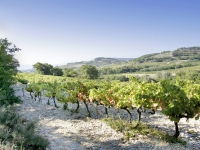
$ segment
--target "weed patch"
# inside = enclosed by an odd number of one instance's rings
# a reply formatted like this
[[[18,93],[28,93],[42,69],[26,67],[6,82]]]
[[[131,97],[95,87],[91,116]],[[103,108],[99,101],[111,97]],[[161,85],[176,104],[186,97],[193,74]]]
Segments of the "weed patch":
[[[114,119],[110,117],[108,118],[104,118],[103,120],[110,126],[115,130],[123,133],[127,141],[128,140],[131,138],[134,139],[138,137],[138,135],[144,135],[150,138],[154,137],[157,138],[161,139],[169,143],[180,143],[184,145],[188,144],[185,142],[187,141],[183,141],[180,137],[176,139],[176,138],[168,134],[164,131],[158,130],[159,129],[154,129],[145,123],[140,122],[138,126],[137,127],[135,126],[139,123],[136,121],[132,121],[134,122],[130,123],[127,121],[121,119],[117,120]]]

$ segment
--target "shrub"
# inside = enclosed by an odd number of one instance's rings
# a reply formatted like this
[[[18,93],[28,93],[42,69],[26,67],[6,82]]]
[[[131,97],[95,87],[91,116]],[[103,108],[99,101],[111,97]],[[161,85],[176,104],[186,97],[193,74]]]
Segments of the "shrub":
[[[13,108],[13,107],[8,106],[10,107],[0,107],[0,133],[1,145],[2,145],[8,149],[12,149],[14,146],[16,150],[17,149],[40,150],[44,150],[49,144],[48,140],[40,136],[35,134],[35,124],[32,122],[28,122],[24,119],[20,118],[15,112]]]

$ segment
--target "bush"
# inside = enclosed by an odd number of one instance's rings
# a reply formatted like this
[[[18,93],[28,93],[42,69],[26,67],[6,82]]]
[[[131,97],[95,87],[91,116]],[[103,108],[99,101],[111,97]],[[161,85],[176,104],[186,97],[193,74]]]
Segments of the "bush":
[[[2,145],[8,149],[18,149],[38,150],[44,150],[49,144],[49,142],[44,138],[40,136],[35,134],[35,124],[32,122],[28,122],[17,115],[15,113],[13,107],[9,107],[11,106],[7,107],[0,107],[0,133],[1,145]]]
[[[15,103],[20,103],[21,102],[20,98],[15,96],[14,90],[10,87],[8,88],[7,88],[1,91],[0,89],[0,106],[6,105],[5,106],[11,105]]]

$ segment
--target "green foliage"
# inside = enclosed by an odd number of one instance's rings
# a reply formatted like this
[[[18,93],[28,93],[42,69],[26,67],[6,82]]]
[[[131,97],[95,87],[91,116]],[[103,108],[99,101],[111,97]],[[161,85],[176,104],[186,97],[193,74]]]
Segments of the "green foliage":
[[[158,101],[158,97],[160,89],[159,85],[158,84],[153,82],[149,83],[144,82],[139,84],[138,84],[137,88],[134,93],[133,99],[134,101],[134,105],[138,108],[142,107],[156,110],[158,106],[157,101]]]
[[[97,58],[93,59],[95,60],[87,61],[83,61],[79,62],[69,63],[66,65],[62,66],[62,68],[71,68],[76,69],[82,67],[80,66],[87,64],[85,65],[100,66],[105,66],[109,65],[118,64],[122,62],[126,62],[126,60],[131,60],[126,58],[124,59],[108,58],[103,57],[99,57]]]
[[[116,102],[115,95],[113,95],[113,89],[111,89],[112,85],[112,83],[110,82],[102,82],[101,85],[100,84],[98,88],[94,88],[90,89],[90,93],[89,96],[92,101],[95,101],[99,103],[103,104],[103,105],[108,107],[109,106],[115,105]]]
[[[185,71],[180,71],[176,73],[176,77],[178,77],[182,79],[183,80],[190,80],[194,82],[195,83],[200,84],[200,71],[199,70],[196,70],[192,71],[187,71],[189,72]]]
[[[88,111],[89,112],[87,104],[89,102],[93,102],[96,104],[103,104],[106,108],[113,107],[120,109],[125,109],[129,113],[131,121],[132,115],[129,110],[134,106],[138,109],[142,108],[146,109],[146,108],[154,110],[161,108],[164,115],[168,116],[170,120],[174,122],[176,131],[175,137],[177,138],[179,135],[178,123],[181,118],[192,118],[199,119],[200,115],[200,85],[188,80],[182,80],[180,77],[175,80],[167,80],[167,79],[156,82],[150,81],[146,82],[142,82],[137,78],[131,76],[128,82],[113,81],[93,80],[86,81],[82,79],[81,81],[68,81],[64,78],[59,78],[59,82],[55,81],[47,75],[46,78],[50,78],[48,82],[44,84],[45,90],[45,96],[51,98],[55,99],[55,97],[61,102],[65,105],[69,102],[73,103],[77,103],[77,108],[75,111],[77,112],[79,105],[79,99],[85,104]],[[139,118],[141,114],[140,110],[138,110]],[[43,77],[42,75],[43,80],[48,80]],[[106,114],[108,113],[105,108]],[[39,85],[40,81],[39,79],[38,83]]]
[[[53,67],[55,68],[51,69],[51,74],[55,76],[62,76],[63,74],[62,68],[61,70],[59,67]]]
[[[9,87],[10,88],[5,89],[1,91],[0,92],[0,104],[1,106],[4,105],[6,106],[11,105],[15,103],[20,103],[21,102],[20,98],[15,96],[15,93],[13,89]]]
[[[56,95],[57,100],[60,102],[62,102],[66,104],[69,102],[72,102],[78,99],[74,98],[73,100],[70,100],[70,97],[74,97],[72,95],[74,94],[70,93],[70,90],[69,93],[67,92],[62,91],[60,92]],[[65,110],[67,108],[65,104],[64,108],[65,106]]]
[[[17,78],[21,78],[26,80],[30,83],[36,82],[36,83],[38,82],[43,83],[47,82],[51,82],[55,80],[56,80],[60,83],[70,81],[77,81],[77,79],[73,78],[66,77],[60,76],[45,75],[30,73],[18,73],[16,78],[19,79]]]
[[[136,122],[128,123],[128,122],[123,120],[119,120],[112,118],[108,117],[110,118],[107,118],[103,119],[105,122],[115,130],[123,133],[126,139],[129,140],[130,138],[135,139],[137,139],[137,136],[141,135],[145,135],[147,139],[148,138],[152,138],[152,135],[155,138],[161,139],[169,143],[180,143],[184,145],[186,145],[186,141],[184,141],[180,138],[178,138],[178,139],[172,136],[171,136],[164,131],[153,128],[145,123],[140,122],[139,126],[136,129],[135,126],[138,123]]]
[[[62,76],[63,74],[62,68],[61,70],[59,67],[54,67],[50,64],[46,63],[42,63],[38,62],[32,66],[36,69],[37,74],[38,73],[43,75],[47,75]]]
[[[120,82],[125,82],[129,81],[129,78],[125,76],[121,75],[123,76],[117,76],[117,78],[115,79],[122,81]]]
[[[112,118],[108,117],[110,118],[105,118],[104,121],[115,130],[118,131],[123,132],[124,130],[124,122],[121,120],[116,120]]]
[[[45,64],[38,62],[37,63],[32,66],[36,69],[36,71],[39,73],[45,75],[52,75],[51,69],[53,69],[53,66],[47,63],[43,63]]]
[[[160,83],[161,88],[160,91],[159,96],[158,96],[160,100],[159,99],[159,103],[162,108],[162,112],[167,116],[169,116],[169,119],[176,122],[180,122],[178,121],[183,117],[185,117],[181,114],[185,114],[188,110],[190,106],[191,108],[190,102],[192,101],[189,101],[187,96],[185,92],[182,88],[175,84],[168,82],[170,81],[165,80],[161,82]]]
[[[16,48],[16,45],[12,46],[12,43],[8,42],[8,40],[6,39],[0,39],[0,105],[7,105],[15,103],[20,101],[19,98],[15,97],[13,89],[12,90],[11,85],[15,83],[15,79],[14,77],[17,73],[17,68],[19,65],[18,61],[14,58],[14,54],[15,52],[21,50],[18,48]]]
[[[14,83],[14,78],[13,78],[17,73],[17,68],[19,65],[18,61],[14,58],[14,52],[21,50],[15,47],[17,46],[13,46],[11,49],[12,43],[9,43],[7,39],[0,39],[0,89],[5,87],[6,88],[10,86],[10,85]]]
[[[118,80],[122,82],[126,82],[129,81],[129,78],[124,75],[114,75],[110,76],[104,77],[104,79],[109,80]]]
[[[34,133],[35,131],[35,127],[34,123],[30,122],[25,122],[27,121],[23,119],[16,115],[13,108],[11,107],[6,107],[8,108],[2,107],[0,107],[0,138],[3,142],[5,147],[6,147],[9,149],[11,149],[11,145],[12,147],[16,147],[17,150],[20,149],[25,149],[34,150],[36,149],[41,150],[45,150],[49,143],[48,141],[40,136],[39,136]],[[10,145],[10,148],[7,147]]]
[[[45,91],[45,96],[49,98],[50,99],[52,98],[54,102],[55,107],[58,107],[55,100],[57,97],[57,100],[62,102],[64,98],[64,93],[62,93],[62,91],[63,85],[56,80],[54,80],[50,82],[46,82],[43,87]],[[51,104],[49,102],[49,99],[47,104]]]
[[[64,76],[69,77],[76,77],[78,75],[77,71],[76,71],[73,69],[68,68],[64,68],[63,71]]]
[[[169,71],[173,70],[175,72],[179,69],[186,69],[190,68],[193,70],[198,69],[200,64],[199,62],[200,56],[200,52],[199,47],[189,47],[187,48],[181,48],[174,51],[164,51],[160,53],[147,54],[138,58],[132,59],[122,59],[106,58],[102,58],[104,57],[97,58],[91,61],[84,61],[73,63],[69,63],[65,66],[62,66],[62,68],[71,68],[76,69],[81,68],[82,65],[90,65],[98,67],[99,74],[103,76],[105,75],[118,74],[130,73],[147,72],[152,72],[156,71],[156,74],[158,71],[162,71],[164,70]],[[66,76],[74,76],[74,73],[66,73]],[[173,55],[178,52],[178,55]]]
[[[140,63],[149,61],[153,61],[153,56],[154,56],[160,53],[154,53],[150,54],[147,54],[133,60],[139,62]]]
[[[163,79],[168,80],[173,80],[175,77],[171,74],[173,73],[167,72],[161,71],[163,72],[161,72],[157,74],[157,78],[156,79],[160,81],[161,80],[165,80]]]
[[[21,83],[26,85],[27,83],[28,85],[28,80],[24,79],[19,79],[21,78],[17,79],[17,81]]]
[[[180,48],[174,51],[173,51],[172,55],[174,56],[172,57],[178,57],[178,58],[183,60],[188,59],[195,60],[193,59],[198,59],[198,60],[200,59],[199,54],[200,56],[200,47],[191,47],[187,48],[183,47],[184,48]]]
[[[32,93],[30,92],[34,92],[34,85],[33,84],[29,84],[25,89],[27,90],[25,91]]]
[[[36,101],[37,96],[38,97],[40,101],[41,97],[42,89],[44,88],[44,84],[39,82],[35,83],[37,82],[33,82],[29,84],[27,85],[29,86],[26,86],[25,90],[30,93],[31,98],[33,99],[32,93],[34,93],[34,97]]]
[[[54,82],[47,82],[44,86],[45,91],[46,89],[46,94],[52,96],[50,97],[55,97],[56,95],[57,94],[58,94],[61,89],[61,84],[56,80],[52,81]]]
[[[84,65],[81,67],[81,71],[82,73],[84,78],[89,79],[97,79],[99,77],[99,73],[96,67],[91,65]]]
[[[15,78],[18,82],[22,84],[27,85],[29,81],[26,79],[25,79],[23,75],[18,73],[15,77]]]

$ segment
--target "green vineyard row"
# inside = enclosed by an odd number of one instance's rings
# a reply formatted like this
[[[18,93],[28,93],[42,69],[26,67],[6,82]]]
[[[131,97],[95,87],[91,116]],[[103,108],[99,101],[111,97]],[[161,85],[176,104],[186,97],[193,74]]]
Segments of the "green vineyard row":
[[[18,76],[18,81],[24,84],[27,84],[26,90],[30,93],[31,98],[36,100],[36,98],[41,99],[41,92],[48,98],[48,105],[50,99],[53,99],[55,107],[57,108],[56,99],[60,102],[64,104],[64,107],[67,107],[68,103],[77,103],[77,107],[76,112],[78,112],[79,106],[79,101],[82,101],[85,105],[87,112],[88,116],[91,117],[91,115],[88,107],[88,103],[94,103],[97,105],[103,105],[105,108],[105,112],[107,116],[108,114],[107,108],[113,107],[118,109],[122,109],[126,110],[130,117],[129,121],[132,122],[132,115],[130,109],[136,108],[138,113],[138,123],[136,127],[138,126],[141,119],[141,113],[146,109],[151,109],[153,114],[158,109],[172,121],[174,122],[175,128],[175,132],[174,137],[178,137],[180,133],[179,131],[178,124],[181,118],[185,118],[187,119],[192,118],[199,119],[200,111],[200,85],[188,80],[182,80],[178,78],[175,81],[163,80],[159,82],[142,82],[133,77],[131,78],[129,82],[111,81],[113,82],[107,81],[96,80],[84,81],[71,81],[64,78],[59,78],[56,80],[52,78],[48,77],[49,79],[42,78],[38,78],[22,76]]]

